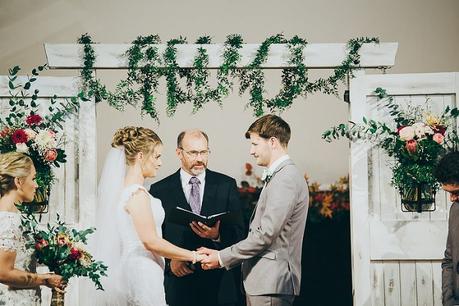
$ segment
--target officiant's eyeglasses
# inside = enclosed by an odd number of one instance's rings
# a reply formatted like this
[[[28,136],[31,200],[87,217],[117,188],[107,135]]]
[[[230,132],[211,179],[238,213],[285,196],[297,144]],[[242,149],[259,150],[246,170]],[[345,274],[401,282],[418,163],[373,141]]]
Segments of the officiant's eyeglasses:
[[[180,147],[181,150],[185,153],[191,158],[193,159],[197,159],[199,155],[200,155],[205,158],[210,154],[210,150],[196,151],[186,151],[182,148]]]

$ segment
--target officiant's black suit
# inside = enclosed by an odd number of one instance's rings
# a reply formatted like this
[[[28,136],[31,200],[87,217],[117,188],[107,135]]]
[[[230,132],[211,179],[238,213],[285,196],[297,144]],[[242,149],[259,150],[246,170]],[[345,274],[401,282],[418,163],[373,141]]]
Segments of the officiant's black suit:
[[[227,211],[241,211],[239,221],[234,224],[226,224],[222,222],[220,229],[220,242],[215,242],[209,239],[204,239],[195,234],[189,226],[183,226],[168,222],[168,218],[177,205],[191,211],[191,207],[187,202],[181,183],[180,170],[178,171],[151,186],[150,193],[161,200],[165,213],[165,220],[163,224],[163,238],[178,246],[191,250],[195,250],[202,246],[214,249],[222,249],[235,243],[245,238],[245,231],[242,217],[241,204],[235,180],[229,176],[206,169],[205,183],[201,211],[201,215],[207,216]],[[166,260],[165,282],[166,300],[170,306],[189,306],[194,305],[205,306],[213,306],[224,304],[236,304],[242,298],[238,281],[240,270],[236,269],[229,271],[222,269],[203,271],[199,264],[195,264],[195,273],[182,277],[177,277],[170,272],[169,261]]]

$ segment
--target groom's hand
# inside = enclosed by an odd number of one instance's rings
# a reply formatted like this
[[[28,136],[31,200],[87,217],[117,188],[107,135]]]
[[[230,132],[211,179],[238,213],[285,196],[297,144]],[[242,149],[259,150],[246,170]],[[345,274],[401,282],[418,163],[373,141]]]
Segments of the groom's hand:
[[[191,228],[194,233],[200,237],[203,238],[215,240],[218,240],[220,236],[219,230],[220,226],[220,220],[218,220],[213,227],[210,227],[200,222],[197,222],[193,221],[190,225]]]
[[[193,273],[194,272],[192,268],[190,266],[189,267],[187,262],[180,261],[176,260],[171,260],[170,263],[170,267],[171,271],[174,275],[178,277],[182,277]]]
[[[208,255],[207,256],[207,258],[205,258],[201,261],[201,265],[202,269],[207,270],[219,268],[221,268],[218,257],[218,252],[219,251],[202,247],[197,250],[198,254]]]

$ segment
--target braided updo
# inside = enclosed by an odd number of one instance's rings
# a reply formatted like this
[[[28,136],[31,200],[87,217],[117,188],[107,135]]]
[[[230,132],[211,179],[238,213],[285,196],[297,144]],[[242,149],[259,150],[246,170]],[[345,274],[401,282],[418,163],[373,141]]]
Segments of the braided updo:
[[[14,179],[17,178],[27,177],[31,172],[32,167],[33,163],[32,159],[28,156],[22,153],[16,152],[10,152],[8,153],[0,154],[0,196],[2,197],[10,191],[16,189]]]
[[[162,142],[158,135],[150,129],[142,127],[126,126],[128,127],[121,128],[116,131],[113,137],[112,143],[112,147],[116,147],[123,146],[124,148],[126,159],[127,164],[130,165],[134,164],[136,156],[140,151],[146,155],[151,154],[154,150],[156,146],[162,144]]]

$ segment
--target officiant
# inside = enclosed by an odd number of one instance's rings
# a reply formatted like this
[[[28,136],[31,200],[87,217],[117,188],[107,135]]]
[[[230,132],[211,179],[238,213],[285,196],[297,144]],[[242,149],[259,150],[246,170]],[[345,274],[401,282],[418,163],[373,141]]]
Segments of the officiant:
[[[207,169],[208,160],[210,153],[208,136],[201,130],[188,130],[182,132],[178,135],[176,153],[181,163],[180,169],[176,172],[151,186],[150,193],[155,197],[160,199],[166,214],[163,226],[163,237],[175,245],[189,249],[196,249],[202,246],[213,248],[222,249],[243,239],[245,230],[242,217],[241,206],[236,181],[232,178],[223,174]],[[221,269],[208,271],[202,270],[199,264],[195,265],[185,262],[173,260],[166,260],[165,281],[166,301],[171,306],[193,306],[238,305],[242,299],[239,284],[240,271],[225,271]],[[178,206],[198,214],[208,216],[228,211],[240,212],[236,221],[231,222],[219,221],[213,226],[209,227],[204,224],[195,222],[191,224],[183,225],[170,222],[169,217]]]

